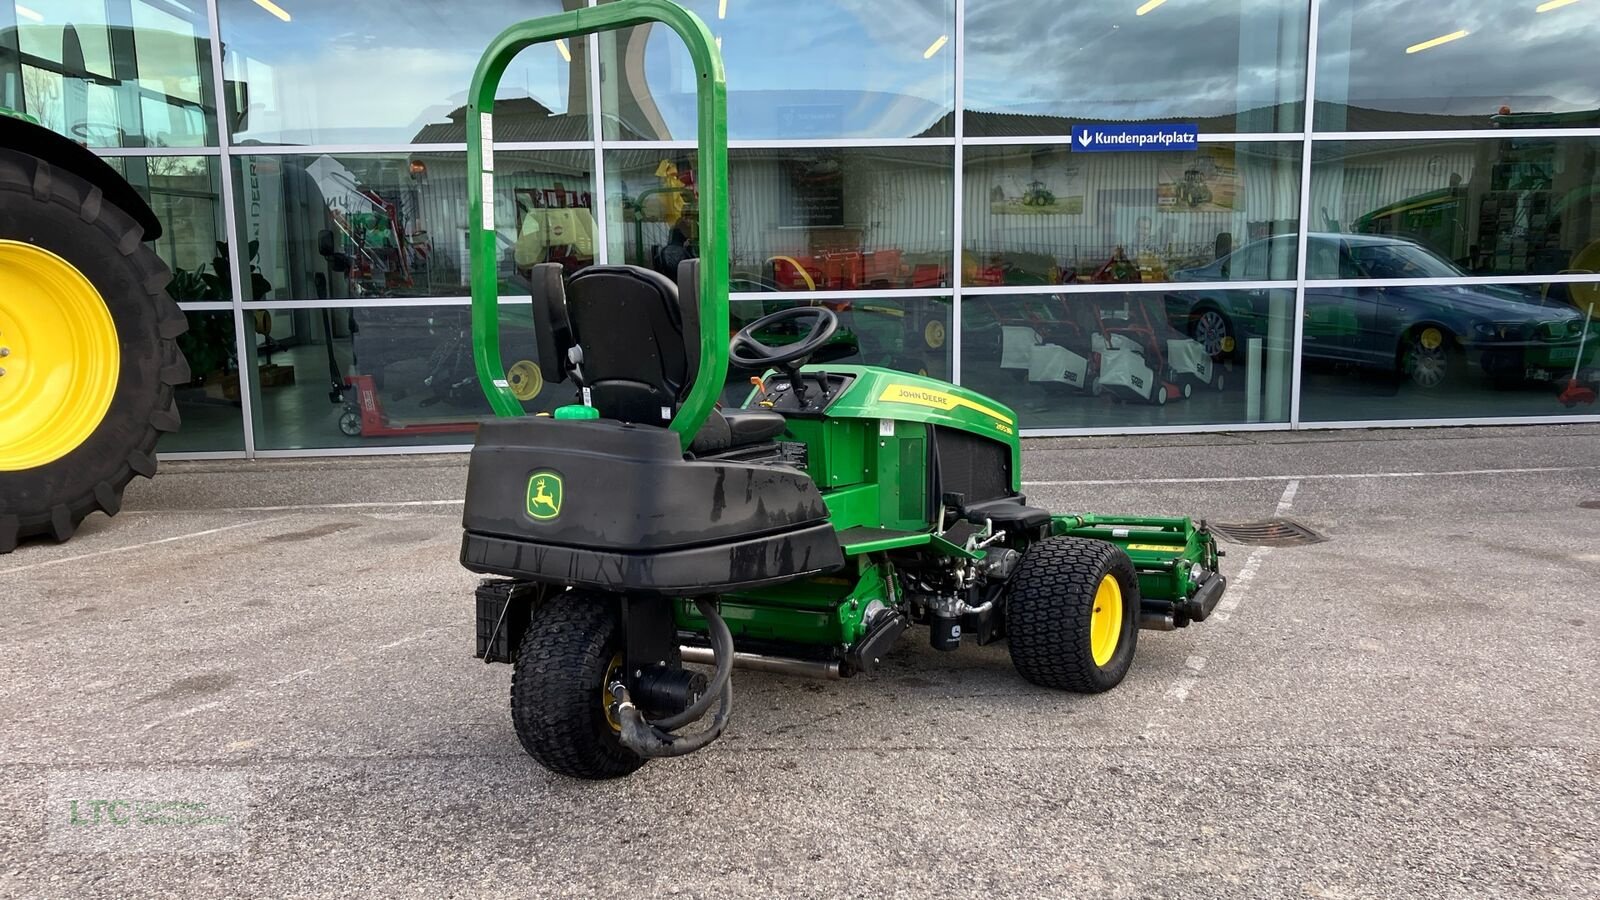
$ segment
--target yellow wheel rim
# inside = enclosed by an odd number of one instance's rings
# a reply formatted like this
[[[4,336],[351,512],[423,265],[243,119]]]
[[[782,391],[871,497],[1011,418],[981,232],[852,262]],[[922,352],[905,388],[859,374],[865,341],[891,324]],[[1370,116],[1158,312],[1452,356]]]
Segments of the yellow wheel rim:
[[[620,721],[613,709],[609,688],[612,683],[620,679],[623,662],[622,653],[617,653],[613,657],[607,667],[602,682],[600,701],[605,718],[613,732],[620,733]]]
[[[23,471],[53,462],[77,448],[94,433],[110,407],[119,381],[120,355],[116,326],[101,295],[84,275],[64,259],[47,250],[25,243],[0,239],[0,376],[0,471]]]
[[[1090,622],[1090,641],[1092,658],[1097,666],[1104,666],[1110,661],[1118,646],[1123,623],[1123,603],[1120,585],[1114,576],[1107,574],[1102,579],[1096,591]]]
[[[927,346],[932,349],[942,348],[946,340],[946,330],[942,321],[932,320],[927,323],[924,329],[924,339]]]
[[[1420,336],[1420,342],[1423,347],[1430,350],[1438,349],[1443,344],[1443,336],[1439,329],[1431,327],[1424,329]]]
[[[511,366],[507,374],[508,385],[514,397],[521,401],[529,401],[535,399],[542,390],[544,383],[541,370],[537,364],[528,360],[521,360]]]

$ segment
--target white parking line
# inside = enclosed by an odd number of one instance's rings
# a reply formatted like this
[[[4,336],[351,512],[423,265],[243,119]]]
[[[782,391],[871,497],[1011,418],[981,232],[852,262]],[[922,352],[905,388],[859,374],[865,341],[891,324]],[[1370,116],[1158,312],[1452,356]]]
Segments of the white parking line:
[[[1570,472],[1600,470],[1600,465],[1585,466],[1458,470],[1451,471],[1299,474],[1173,478],[1062,480],[1058,481],[1023,481],[1023,486],[1030,487],[1161,484],[1195,484],[1261,482],[1276,481],[1340,480],[1507,475]]]
[[[1275,516],[1280,518],[1287,514],[1292,508],[1294,499],[1300,487],[1299,479],[1292,479],[1287,485],[1276,507]]]
[[[227,525],[205,530],[128,545],[16,566],[0,570],[0,575],[4,575],[113,554],[127,552],[165,543],[193,539],[273,520],[268,518]]]

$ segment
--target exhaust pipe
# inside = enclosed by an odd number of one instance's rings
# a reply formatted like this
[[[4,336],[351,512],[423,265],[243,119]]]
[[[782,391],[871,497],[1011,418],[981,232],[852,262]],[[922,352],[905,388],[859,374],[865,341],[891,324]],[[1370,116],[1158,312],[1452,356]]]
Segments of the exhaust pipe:
[[[802,660],[736,651],[733,661],[734,668],[739,668],[788,675],[833,680],[841,678],[840,663],[836,661],[825,662]],[[715,656],[710,648],[682,646],[680,650],[682,661],[686,663],[714,665]]]

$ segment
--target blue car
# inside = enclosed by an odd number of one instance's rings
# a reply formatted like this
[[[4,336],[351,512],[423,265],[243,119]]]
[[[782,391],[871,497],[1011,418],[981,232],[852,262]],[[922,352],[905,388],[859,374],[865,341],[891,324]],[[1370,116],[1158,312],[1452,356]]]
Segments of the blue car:
[[[1438,388],[1476,368],[1498,382],[1550,381],[1572,373],[1587,316],[1567,304],[1540,296],[1536,287],[1471,285],[1311,286],[1307,287],[1302,349],[1307,360],[1391,372],[1422,389]],[[1253,242],[1207,265],[1173,272],[1176,282],[1218,282],[1218,289],[1167,295],[1169,321],[1202,344],[1218,361],[1238,355],[1249,338],[1267,336],[1272,294],[1282,298],[1291,292],[1225,288],[1224,282],[1293,280],[1298,236],[1291,233]],[[1306,265],[1308,279],[1456,278],[1467,274],[1452,263],[1414,242],[1385,236],[1317,233],[1309,234]],[[1594,358],[1594,339],[1584,351],[1586,366]],[[1292,311],[1292,296],[1280,314]]]

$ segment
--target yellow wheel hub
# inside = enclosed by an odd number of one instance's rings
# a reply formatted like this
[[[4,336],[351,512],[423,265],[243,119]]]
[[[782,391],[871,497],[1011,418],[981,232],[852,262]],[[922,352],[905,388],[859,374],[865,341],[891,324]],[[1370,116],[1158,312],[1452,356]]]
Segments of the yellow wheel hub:
[[[605,717],[613,732],[620,733],[620,721],[613,709],[610,687],[612,683],[621,680],[623,658],[620,652],[613,656],[606,669],[602,682],[600,701]]]
[[[118,382],[120,354],[116,325],[101,295],[84,275],[64,259],[47,250],[22,242],[0,239],[0,471],[21,471],[48,464],[74,450],[92,435],[110,408]]]
[[[1119,583],[1113,575],[1107,574],[1102,579],[1096,591],[1090,621],[1090,649],[1095,665],[1103,667],[1110,661],[1118,646],[1123,625],[1123,600]]]
[[[529,401],[535,399],[542,390],[544,383],[541,370],[537,364],[529,360],[521,360],[511,366],[507,374],[508,385],[514,397],[521,401]]]

